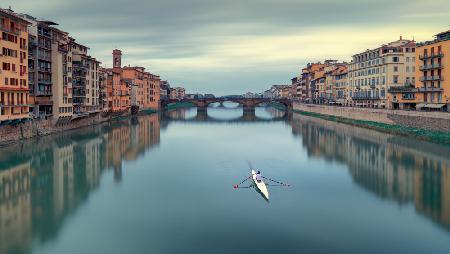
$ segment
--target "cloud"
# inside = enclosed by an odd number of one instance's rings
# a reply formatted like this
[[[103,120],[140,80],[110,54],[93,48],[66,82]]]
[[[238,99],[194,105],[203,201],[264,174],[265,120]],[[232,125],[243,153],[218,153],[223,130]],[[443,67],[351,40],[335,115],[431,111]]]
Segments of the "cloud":
[[[176,84],[184,85],[190,90],[222,93],[243,93],[249,90],[260,90],[276,83],[288,83],[291,77],[297,74],[301,66],[307,62],[328,59],[350,60],[352,54],[396,39],[401,35],[418,40],[430,40],[432,35],[448,28],[450,6],[443,0],[412,1],[408,0],[339,0],[277,0],[217,1],[205,0],[130,0],[126,2],[119,0],[47,0],[43,1],[23,0],[3,0],[2,7],[10,5],[17,11],[53,20],[80,42],[91,48],[91,54],[107,66],[111,66],[111,50],[117,47],[123,49],[123,63],[143,66]]]

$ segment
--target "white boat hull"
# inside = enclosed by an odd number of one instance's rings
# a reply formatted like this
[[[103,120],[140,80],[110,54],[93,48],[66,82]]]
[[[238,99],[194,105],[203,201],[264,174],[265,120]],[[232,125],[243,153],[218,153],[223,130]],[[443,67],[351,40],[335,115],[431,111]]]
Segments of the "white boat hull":
[[[256,173],[258,173],[254,170],[251,170],[253,182],[255,183],[256,187],[263,195],[268,201],[269,199],[269,195],[268,190],[266,184],[261,180],[259,183],[256,179]]]

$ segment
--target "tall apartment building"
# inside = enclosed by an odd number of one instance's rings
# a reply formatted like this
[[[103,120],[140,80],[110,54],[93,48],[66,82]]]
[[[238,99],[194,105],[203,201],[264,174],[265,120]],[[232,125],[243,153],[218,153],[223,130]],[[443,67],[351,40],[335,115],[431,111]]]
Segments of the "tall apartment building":
[[[324,64],[321,68],[311,74],[313,74],[310,84],[311,93],[313,102],[321,104],[325,102],[326,95],[325,90],[325,66]]]
[[[28,74],[28,32],[27,27],[30,23],[9,10],[0,9],[0,29],[1,33],[0,48],[1,48],[0,55],[0,123],[16,123],[29,118],[29,97]]]
[[[61,120],[67,121],[71,119],[73,115],[73,99],[72,76],[72,62],[73,54],[71,45],[74,40],[69,37],[68,33],[53,27],[50,30],[52,38],[52,45],[51,47],[52,51],[51,55],[52,71],[52,105],[53,119],[63,121]]]
[[[152,74],[150,74],[150,84],[149,91],[147,91],[147,104],[144,106],[147,108],[158,109],[160,105],[161,93],[160,95],[161,89],[161,80],[160,76]],[[183,96],[184,97],[185,95],[185,90]]]
[[[434,40],[418,43],[415,54],[415,84],[411,86],[398,87],[390,89],[390,104],[392,109],[400,109],[437,110],[449,111],[450,103],[450,69],[447,68],[450,66],[450,30],[436,35]]]
[[[122,79],[129,87],[136,86],[137,91],[136,92],[136,97],[135,99],[137,104],[135,105],[140,108],[144,108],[144,101],[147,105],[148,98],[147,94],[150,84],[150,73],[145,72],[145,68],[141,67],[123,67],[122,74]]]
[[[414,41],[409,40],[405,40],[400,37],[400,39],[374,49],[367,50],[361,53],[354,55],[350,65],[349,76],[351,89],[350,94],[352,101],[351,106],[374,107],[382,108],[387,107],[387,91],[392,87],[404,86],[408,84],[414,84],[415,80],[415,51],[416,45]]]
[[[104,68],[100,67],[99,74],[99,101],[100,107],[103,112],[107,112],[111,110],[109,108],[108,97],[108,92],[107,88],[108,76],[107,70]]]
[[[348,80],[348,65],[344,63],[339,65],[333,70],[331,74],[332,80],[332,95],[333,101],[337,104],[345,106],[349,104],[350,99],[349,94],[350,88]]]
[[[450,105],[450,30],[440,33],[435,36],[435,40],[422,43],[419,44],[416,53],[416,73],[416,82],[418,90],[416,101],[421,104],[416,106],[416,108],[421,106],[427,108],[441,109],[449,111]]]
[[[100,103],[99,99],[100,91],[99,87],[100,79],[100,62],[87,54],[88,47],[72,41],[72,46],[73,56],[72,60],[73,72],[72,87],[73,85],[73,115],[82,116],[100,112]]]
[[[295,77],[291,79],[291,85],[292,95],[292,99],[297,101],[301,100],[302,96],[301,91],[300,81],[301,83],[301,77]]]
[[[99,70],[99,62],[87,54],[88,48],[78,43],[66,32],[56,28],[57,24],[51,21],[43,20],[39,20],[27,14],[18,14],[23,18],[30,22],[29,31],[29,57],[28,62],[30,73],[29,72],[30,93],[33,103],[34,101],[33,112],[35,117],[44,118],[50,117],[58,123],[67,122],[76,117],[86,116],[100,111]]]
[[[297,87],[297,92],[298,94],[300,90],[300,94],[299,96],[301,101],[308,102],[312,102],[317,99],[318,95],[318,93],[316,93],[316,84],[315,75],[319,70],[323,69],[325,65],[319,62],[317,63],[308,63],[306,67],[302,69],[302,71],[299,84]]]
[[[51,37],[50,26],[55,23],[43,21],[41,22],[37,22],[37,38],[35,51],[36,57],[36,64],[34,67],[35,72],[34,89],[35,102],[36,106],[35,112],[37,117],[48,117],[53,115],[52,97],[53,93],[52,88],[52,60]]]
[[[160,81],[160,99],[167,99],[170,92],[170,85],[168,81]]]

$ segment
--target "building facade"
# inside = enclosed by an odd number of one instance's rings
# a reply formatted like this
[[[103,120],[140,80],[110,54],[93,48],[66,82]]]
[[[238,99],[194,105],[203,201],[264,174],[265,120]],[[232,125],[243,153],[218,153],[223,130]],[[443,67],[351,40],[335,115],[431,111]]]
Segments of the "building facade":
[[[435,40],[419,44],[416,53],[416,69],[418,70],[416,73],[416,86],[418,90],[416,96],[416,108],[420,109],[424,108],[431,109],[445,110],[448,111],[450,107],[450,30],[440,33],[435,36]]]
[[[102,77],[103,92],[102,101],[104,111],[119,112],[127,112],[133,105],[139,109],[137,110],[155,109],[159,109],[160,93],[160,77],[151,73],[146,71],[144,67],[134,66],[135,67],[128,66],[122,67],[121,62],[122,53],[120,49],[115,49],[112,54],[113,56],[113,68],[106,68],[101,70],[98,75]]]
[[[400,87],[409,84],[414,84],[415,80],[415,51],[416,45],[414,41],[410,40],[404,40],[401,36],[399,40],[381,46],[375,49],[367,50],[361,53],[354,55],[350,66],[349,73],[350,85],[352,89],[350,90],[352,100],[351,105],[354,106],[384,108],[388,106],[387,96],[388,90],[392,87]]]
[[[30,104],[28,80],[28,28],[29,22],[13,13],[9,10],[0,9],[0,29],[1,33],[0,48],[1,48],[0,55],[0,122],[9,123],[20,122],[30,118],[29,111]]]
[[[448,111],[450,103],[450,72],[446,67],[450,65],[450,30],[436,35],[434,40],[417,44],[415,55],[415,76],[414,83],[410,85],[406,85],[402,87],[394,87],[390,89],[389,94],[390,108],[395,109],[429,110],[438,111]]]

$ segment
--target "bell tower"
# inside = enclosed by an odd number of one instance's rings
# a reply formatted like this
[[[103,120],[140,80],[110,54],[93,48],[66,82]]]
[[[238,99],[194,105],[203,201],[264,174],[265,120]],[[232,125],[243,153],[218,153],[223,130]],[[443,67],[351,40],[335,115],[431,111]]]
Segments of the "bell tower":
[[[114,49],[112,55],[113,53],[113,68],[121,68],[121,58],[122,54],[121,50],[117,49]]]

